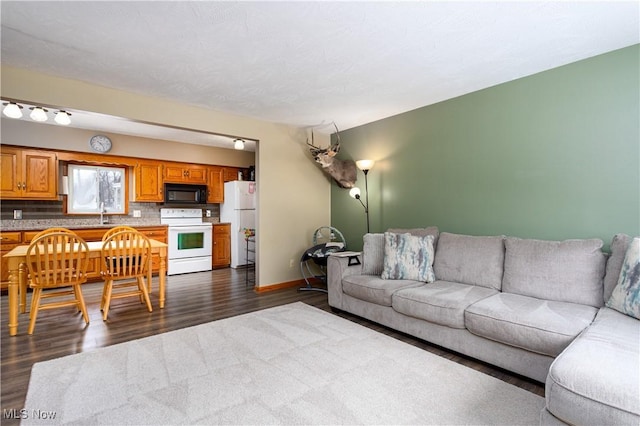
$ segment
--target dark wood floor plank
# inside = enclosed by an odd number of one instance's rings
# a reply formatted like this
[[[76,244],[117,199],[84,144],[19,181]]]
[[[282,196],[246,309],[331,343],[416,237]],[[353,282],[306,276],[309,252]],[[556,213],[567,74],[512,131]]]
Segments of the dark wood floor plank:
[[[39,314],[34,335],[27,336],[28,314],[20,315],[19,335],[14,337],[8,336],[8,298],[5,294],[1,298],[0,344],[1,352],[1,404],[3,411],[23,408],[30,376],[31,368],[34,363],[108,346],[254,311],[300,301],[330,312],[326,293],[311,291],[299,291],[295,288],[259,293],[245,287],[245,271],[229,269],[167,277],[167,300],[165,309],[159,309],[157,295],[157,278],[154,278],[154,291],[151,295],[154,311],[150,313],[134,299],[115,300],[109,312],[109,320],[103,323],[99,306],[102,283],[84,284],[83,291],[90,316],[90,324],[86,326],[80,314],[74,312],[72,308],[44,311]],[[444,349],[344,312],[338,312],[337,315],[451,360],[490,375],[539,395],[544,396],[544,385]],[[2,418],[2,424],[17,424],[19,422]]]

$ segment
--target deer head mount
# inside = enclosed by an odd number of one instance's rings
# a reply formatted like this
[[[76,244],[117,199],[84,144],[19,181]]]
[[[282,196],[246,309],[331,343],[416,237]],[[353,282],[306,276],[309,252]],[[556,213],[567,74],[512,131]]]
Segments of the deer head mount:
[[[357,179],[357,170],[354,160],[341,160],[335,157],[338,153],[340,149],[340,138],[337,126],[333,123],[336,130],[337,140],[335,144],[331,145],[327,148],[320,148],[314,144],[313,129],[311,133],[312,140],[310,144],[307,138],[306,144],[310,146],[309,149],[315,161],[320,164],[324,172],[328,174],[342,188],[353,188]]]

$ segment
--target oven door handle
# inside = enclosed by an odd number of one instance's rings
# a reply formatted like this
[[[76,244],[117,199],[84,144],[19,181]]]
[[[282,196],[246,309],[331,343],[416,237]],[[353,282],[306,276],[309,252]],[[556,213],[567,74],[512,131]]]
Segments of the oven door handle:
[[[185,233],[198,232],[212,232],[212,226],[195,225],[193,226],[169,226],[168,229],[169,232]]]

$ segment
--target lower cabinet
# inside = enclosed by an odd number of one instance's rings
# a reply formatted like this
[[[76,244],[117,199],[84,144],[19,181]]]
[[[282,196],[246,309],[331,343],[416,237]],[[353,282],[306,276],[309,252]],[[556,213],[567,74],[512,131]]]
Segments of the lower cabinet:
[[[28,244],[40,230],[30,230],[28,231],[18,231],[4,232],[0,233],[0,252],[3,255],[18,245]],[[136,229],[150,238],[166,243],[168,239],[166,226],[149,226],[147,227],[136,227]],[[84,228],[80,229],[71,229],[87,242],[94,241],[100,241],[108,228]],[[101,266],[101,259],[92,259],[87,270],[88,282],[103,280],[100,274]],[[2,258],[2,264],[0,289],[5,290],[8,286],[9,277],[8,270],[8,262]],[[159,272],[160,260],[158,255],[154,254],[152,258],[152,269],[155,274]]]
[[[213,230],[212,266],[214,269],[226,267],[230,266],[231,256],[231,240],[230,236],[231,228],[230,224],[214,224]]]
[[[2,232],[0,235],[0,256],[2,256],[17,246],[24,244],[22,232],[18,231],[11,231],[9,232]],[[8,288],[9,280],[8,259],[1,258],[0,273],[0,288],[4,290]]]

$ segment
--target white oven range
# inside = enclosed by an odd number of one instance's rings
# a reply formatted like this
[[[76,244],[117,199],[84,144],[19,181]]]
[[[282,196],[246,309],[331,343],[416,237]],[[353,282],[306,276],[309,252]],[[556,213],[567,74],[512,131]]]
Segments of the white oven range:
[[[168,258],[167,275],[173,275],[192,272],[207,271],[212,269],[212,224],[202,222],[202,209],[192,208],[161,208],[161,223],[168,225]]]

